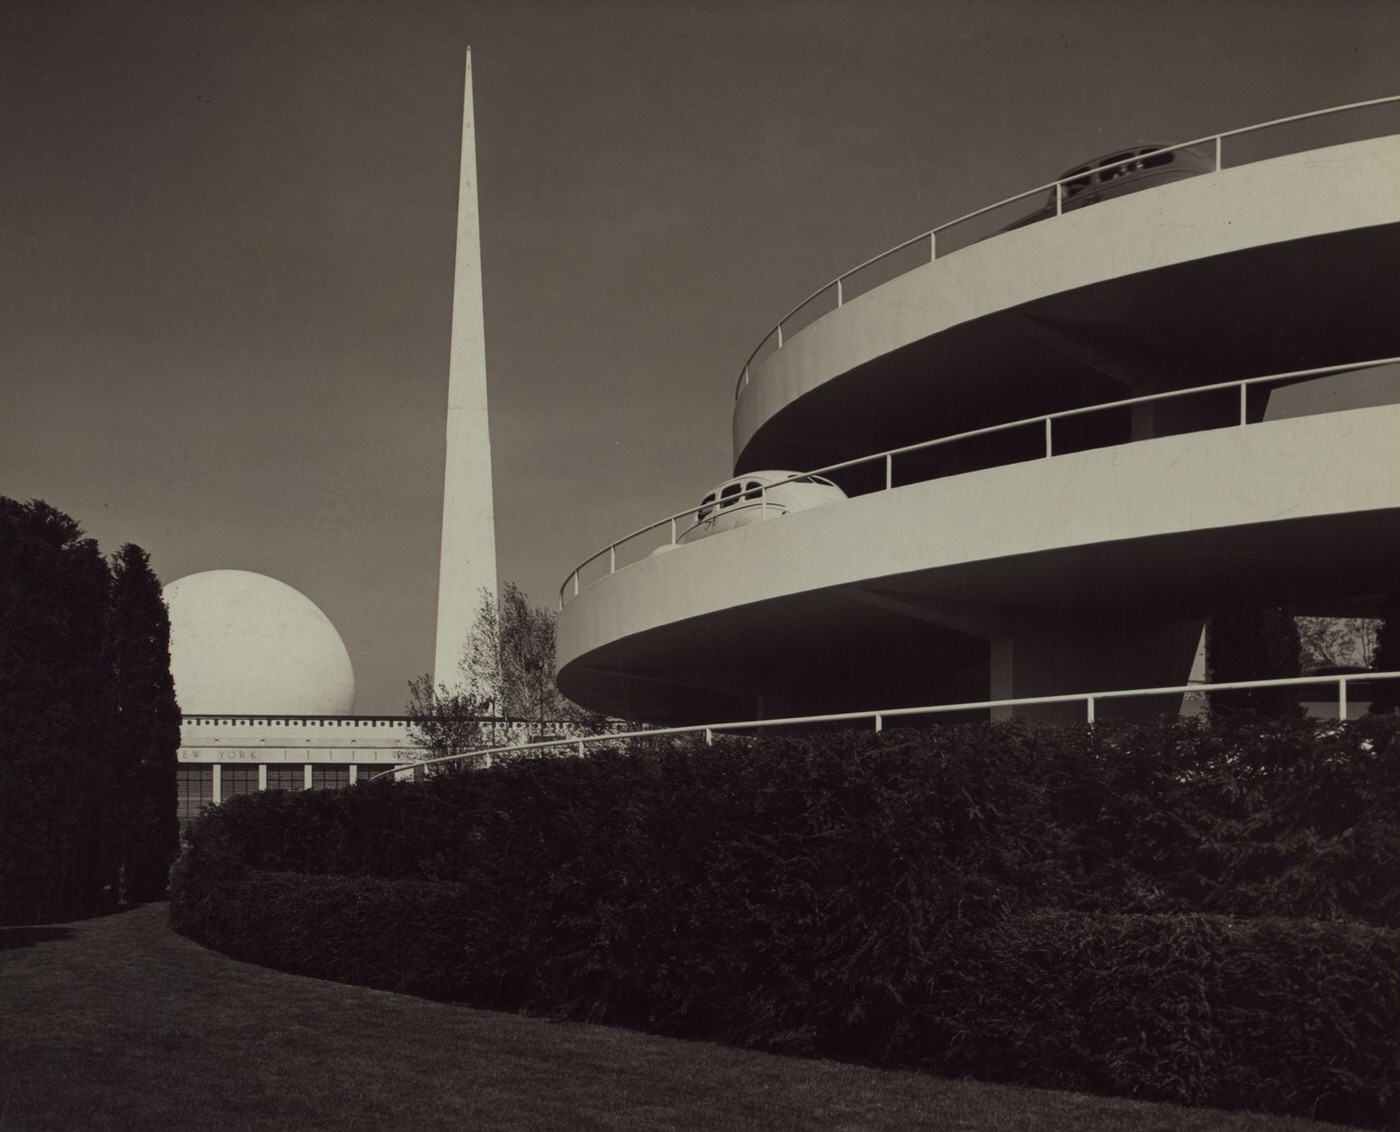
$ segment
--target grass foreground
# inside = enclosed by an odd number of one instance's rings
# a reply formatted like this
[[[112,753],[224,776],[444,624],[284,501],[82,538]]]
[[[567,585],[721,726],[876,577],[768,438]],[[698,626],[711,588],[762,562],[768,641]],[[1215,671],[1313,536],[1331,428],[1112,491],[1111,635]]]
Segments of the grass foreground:
[[[1332,1126],[1296,1119],[1203,1110],[934,1078],[926,1075],[788,1058],[607,1028],[480,1011],[285,974],[227,959],[174,934],[167,925],[168,906],[158,903],[101,919],[41,928],[0,928],[0,1132],[54,1129],[428,1129],[769,1130],[937,1129],[952,1132],[1315,1132]]]

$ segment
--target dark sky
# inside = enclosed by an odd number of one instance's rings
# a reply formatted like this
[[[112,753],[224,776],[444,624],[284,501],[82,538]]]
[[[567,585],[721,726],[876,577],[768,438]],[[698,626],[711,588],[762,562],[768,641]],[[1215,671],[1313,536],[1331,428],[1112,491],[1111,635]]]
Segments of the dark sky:
[[[432,665],[463,53],[473,47],[499,571],[545,605],[577,561],[623,533],[684,506],[728,474],[733,381],[750,350],[789,306],[848,267],[952,217],[1049,180],[1075,162],[1133,142],[1172,142],[1331,105],[1399,93],[1400,6],[1388,1],[880,0],[346,2],[0,2],[0,495],[42,498],[70,513],[107,549],[138,541],[164,581],[209,568],[253,569],[282,579],[315,600],[341,631],[357,668],[360,712],[398,712],[410,677]]]

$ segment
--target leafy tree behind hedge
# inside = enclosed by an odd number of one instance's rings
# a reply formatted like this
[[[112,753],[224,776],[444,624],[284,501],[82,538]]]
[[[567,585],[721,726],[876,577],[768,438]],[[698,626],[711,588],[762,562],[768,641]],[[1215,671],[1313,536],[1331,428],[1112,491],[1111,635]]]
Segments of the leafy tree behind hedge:
[[[124,547],[113,570],[73,519],[39,500],[26,503],[0,498],[0,923],[38,922],[93,913],[126,894],[134,898],[159,894],[175,847],[170,822],[174,815],[175,753],[179,744],[178,713],[169,681],[168,628],[155,579],[140,548]]]
[[[485,716],[540,723],[561,722],[586,731],[601,732],[612,722],[607,716],[583,708],[561,695],[554,681],[556,654],[556,613],[549,608],[533,607],[515,583],[506,583],[499,596],[484,588],[479,592],[477,610],[459,661],[459,681],[451,686],[441,673],[437,685],[427,674],[410,681],[410,698],[405,710],[423,741],[435,753],[456,753],[476,745],[477,724]]]

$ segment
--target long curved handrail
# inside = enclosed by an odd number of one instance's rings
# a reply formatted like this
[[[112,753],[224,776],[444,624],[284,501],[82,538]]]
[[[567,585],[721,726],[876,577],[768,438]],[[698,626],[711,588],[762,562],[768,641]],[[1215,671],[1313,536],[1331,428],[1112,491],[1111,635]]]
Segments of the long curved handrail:
[[[893,460],[900,455],[953,444],[983,436],[1041,425],[1045,430],[1045,458],[1054,456],[1053,423],[1058,420],[1235,388],[1240,390],[1240,425],[1247,424],[1247,390],[1254,386],[1304,378],[1333,376],[1400,363],[1400,355],[1383,358],[1265,375],[1150,394],[1128,399],[1072,408],[984,427],[854,458],[808,471],[796,472],[784,479],[761,486],[762,495],[774,487],[863,465],[882,461],[886,464],[885,490],[893,489]],[[677,544],[679,522],[695,514],[697,507],[694,505],[635,530],[582,560],[566,578],[560,589],[558,609],[563,610],[565,593],[571,586],[575,595],[580,591],[579,573],[605,555],[609,556],[609,574],[616,572],[616,552],[628,542],[671,524],[671,544]]]
[[[1095,724],[1097,702],[1105,700],[1208,692],[1303,686],[1336,685],[1339,719],[1348,718],[1348,684],[1400,678],[1400,671],[1362,671],[1353,673],[1213,683],[1200,683],[945,704],[745,721],[730,721],[671,728],[659,728],[543,741],[524,745],[487,748],[403,764],[373,775],[370,782],[388,775],[401,775],[417,768],[469,759],[487,760],[496,755],[517,755],[561,747],[575,747],[580,755],[588,743],[705,734],[707,742],[712,742],[714,732],[755,730],[823,723],[872,722],[876,732],[882,731],[885,719],[1067,703],[1084,703],[1086,723]]]
[[[1063,186],[1082,174],[1053,181],[967,213],[896,245],[865,261],[815,290],[780,318],[753,349],[742,367],[735,390],[736,401],[748,383],[749,369],[757,355],[776,333],[780,350],[784,344],[783,325],[807,305],[832,288],[838,288],[838,306],[842,305],[840,289],[844,281],[868,267],[924,240],[930,241],[930,260],[936,259],[936,240],[937,234],[1018,201],[1051,191],[1056,195],[1057,213],[1063,201]],[[1163,153],[1212,144],[1214,148],[1215,172],[1221,171],[1223,140],[1301,121],[1354,111],[1379,105],[1400,102],[1399,94],[1279,118],[1136,154],[1121,161],[1104,165],[1102,169],[1110,169]]]

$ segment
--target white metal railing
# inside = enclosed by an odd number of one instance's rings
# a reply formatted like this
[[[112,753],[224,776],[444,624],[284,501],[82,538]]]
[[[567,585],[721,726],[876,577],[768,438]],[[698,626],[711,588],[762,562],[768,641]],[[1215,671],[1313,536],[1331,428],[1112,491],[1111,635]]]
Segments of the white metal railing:
[[[1332,376],[1400,363],[1400,355],[1383,358],[1254,377],[1151,394],[1123,400],[1078,407],[985,427],[860,457],[792,475],[783,480],[760,486],[758,505],[767,508],[767,490],[805,479],[881,462],[885,465],[882,490],[889,491],[895,487],[894,464],[898,457],[995,434],[1040,426],[1044,435],[1043,459],[1057,456],[1054,438],[1054,422],[1067,419],[1238,388],[1239,396],[1238,426],[1249,424],[1248,392],[1251,387],[1302,379]],[[587,567],[606,556],[609,575],[618,571],[618,550],[654,531],[669,527],[669,544],[675,546],[681,534],[680,523],[695,515],[697,508],[693,506],[637,529],[587,557],[569,574],[560,589],[558,609],[562,610],[569,596],[576,596],[581,590],[580,575]],[[735,496],[736,500],[752,500],[753,488]],[[1001,462],[1005,464],[1023,462],[1024,457],[1013,455]],[[1207,431],[1219,426],[1207,423],[1192,431]],[[1100,447],[1112,447],[1134,442],[1130,438]],[[924,479],[946,478],[935,474]]]
[[[901,243],[867,260],[816,290],[791,309],[760,341],[746,360],[738,378],[735,393],[736,401],[749,383],[750,368],[761,351],[776,338],[776,349],[782,349],[803,327],[792,334],[785,333],[785,325],[810,304],[833,290],[837,310],[847,301],[846,284],[853,276],[880,262],[917,245],[927,244],[928,263],[938,259],[938,235],[977,219],[1014,203],[1048,193],[1054,193],[1056,216],[1062,212],[1065,202],[1065,186],[1085,175],[1081,171],[970,212]],[[1400,102],[1399,95],[1348,104],[1276,119],[1133,155],[1120,161],[1099,166],[1095,171],[1118,168],[1160,154],[1209,146],[1213,152],[1214,169],[1218,172],[1221,168],[1225,140],[1307,120],[1316,119],[1382,105]]]
[[[717,732],[744,731],[827,723],[872,723],[874,732],[881,732],[887,719],[1046,705],[1083,703],[1085,723],[1097,723],[1097,704],[1109,700],[1284,687],[1336,685],[1337,718],[1346,721],[1350,704],[1349,685],[1400,678],[1400,670],[1232,682],[1202,683],[957,703],[743,721],[731,721],[672,728],[658,728],[548,741],[524,745],[488,748],[401,765],[372,776],[375,779],[424,767],[469,759],[489,761],[496,755],[514,755],[563,747],[575,748],[582,755],[587,744],[703,734],[708,745]]]

